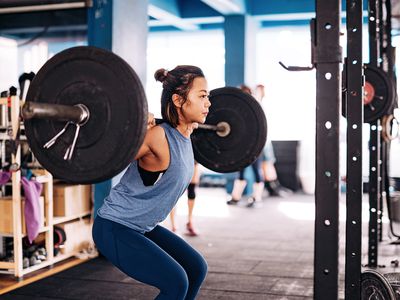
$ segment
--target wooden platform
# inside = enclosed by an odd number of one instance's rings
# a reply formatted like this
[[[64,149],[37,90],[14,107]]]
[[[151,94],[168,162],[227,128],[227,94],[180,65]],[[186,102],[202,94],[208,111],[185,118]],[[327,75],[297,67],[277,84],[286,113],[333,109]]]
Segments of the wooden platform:
[[[209,264],[209,272],[200,292],[198,299],[273,299],[287,299],[292,300],[313,298],[313,248],[314,226],[314,196],[297,194],[284,198],[266,197],[259,207],[248,208],[242,205],[232,207],[225,204],[225,193],[223,189],[209,188],[200,188],[195,209],[195,224],[200,233],[199,237],[188,237],[184,235],[187,208],[185,198],[179,202],[177,216],[178,233],[203,254]],[[140,283],[126,276],[101,257],[77,266],[1,296],[1,299],[152,299],[159,293],[157,289]],[[390,261],[398,258],[399,250],[398,246],[388,245],[387,224],[384,224],[384,241],[380,245],[380,263],[387,267],[380,269],[384,274],[397,270],[390,266]],[[344,257],[340,263],[340,298],[343,299]],[[341,258],[344,252],[344,224],[342,220],[341,225]],[[368,242],[365,238],[363,247],[365,255]],[[341,216],[345,217],[344,206],[341,204]],[[164,226],[169,227],[169,220],[165,220]],[[367,256],[364,255],[362,263],[366,263]],[[364,227],[368,226],[364,217]],[[365,211],[369,208],[364,204]]]
[[[22,278],[18,279],[12,275],[0,274],[0,295],[4,294],[8,292],[30,284],[40,280],[54,275],[58,273],[88,261],[88,259],[80,259],[73,257],[65,260],[61,262],[49,267],[40,269],[34,272],[30,273],[26,275]]]

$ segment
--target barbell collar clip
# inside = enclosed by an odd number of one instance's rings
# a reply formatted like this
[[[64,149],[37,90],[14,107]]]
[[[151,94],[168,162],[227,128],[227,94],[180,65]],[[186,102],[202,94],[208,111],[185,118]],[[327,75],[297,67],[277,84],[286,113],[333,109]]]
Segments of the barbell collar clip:
[[[67,122],[66,124],[60,132],[59,132],[51,139],[45,144],[44,144],[43,148],[48,149],[54,145],[56,141],[66,130],[69,125],[73,123],[70,122]]]
[[[74,124],[76,125],[76,129],[74,137],[72,144],[68,147],[64,156],[64,160],[66,160],[70,161],[74,152],[76,144],[79,135],[80,129],[80,125],[78,124]]]

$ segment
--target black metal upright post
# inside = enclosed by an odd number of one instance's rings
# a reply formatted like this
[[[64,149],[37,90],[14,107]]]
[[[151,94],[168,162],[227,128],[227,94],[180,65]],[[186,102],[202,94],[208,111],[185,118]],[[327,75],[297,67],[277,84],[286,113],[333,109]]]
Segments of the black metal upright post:
[[[378,125],[378,136],[380,149],[378,155],[378,166],[379,170],[378,177],[378,198],[377,212],[378,210],[377,220],[378,238],[378,242],[382,242],[383,238],[383,193],[385,190],[385,183],[383,179],[385,176],[386,169],[385,168],[385,164],[383,163],[386,158],[385,151],[386,153],[386,142],[382,138],[382,127]]]
[[[391,36],[392,25],[391,21],[392,15],[391,1],[389,0],[385,0],[384,7],[385,5],[386,11],[386,18],[384,24],[384,31],[386,38],[386,42],[385,51],[387,59],[387,69],[389,77],[393,80],[394,84],[396,82],[396,78],[394,70],[395,62],[394,57],[395,53],[395,49],[392,45],[392,34]]]
[[[391,0],[379,0],[380,15],[382,16],[379,23],[380,41],[379,47],[380,46],[382,57],[381,69],[385,71],[393,84],[396,82],[394,70],[394,60],[393,58],[394,50],[392,46],[391,29],[392,29],[391,22]],[[385,192],[386,201],[390,199],[389,190],[389,172],[390,144],[390,140],[383,139],[381,133],[380,135],[381,149],[379,162],[380,164],[380,177],[378,178],[380,183],[379,204],[378,227],[379,225],[379,241],[382,241],[383,225],[382,218],[383,220],[383,204],[384,196],[383,192]],[[393,113],[393,108],[385,114],[389,115]]]
[[[363,68],[362,45],[362,28],[363,18],[362,14],[363,10],[362,0],[347,0],[346,7],[347,43],[346,78],[346,107],[347,129],[347,155],[346,190],[346,247],[345,270],[345,299],[360,299],[361,295],[361,267],[362,221],[362,138],[363,116]]]
[[[369,174],[369,204],[370,208],[369,211],[370,217],[369,224],[369,228],[368,259],[368,267],[377,267],[378,263],[378,213],[379,207],[378,207],[380,191],[380,185],[378,181],[380,174],[380,168],[378,164],[378,159],[380,156],[380,133],[378,127],[380,124],[380,119],[371,123],[369,149],[370,153]]]
[[[392,37],[391,32],[392,28],[391,19],[392,15],[391,0],[384,0],[384,7],[386,10],[386,17],[383,24],[383,33],[385,37],[385,46],[384,50],[385,54],[385,63],[387,63],[387,69],[388,75],[395,87],[396,86],[395,61],[395,49],[392,45]],[[391,140],[387,140],[382,142],[382,166],[383,170],[382,175],[382,180],[385,193],[386,201],[387,205],[389,206],[391,201],[389,176],[389,166],[390,156]],[[395,102],[392,110],[387,114],[393,114],[394,107],[399,106]],[[388,216],[390,220],[392,217],[389,212],[391,212],[390,207],[388,207]],[[393,233],[392,223],[390,223],[390,227]]]
[[[379,132],[380,124],[380,120],[378,120],[370,123],[369,160],[369,212],[370,216],[369,225],[368,262],[368,266],[373,267],[377,267],[378,261],[378,219],[380,186],[379,182],[380,174],[379,157],[380,159],[380,136]],[[379,44],[380,40],[379,36],[377,19],[379,15],[379,0],[369,0],[368,4],[369,20],[369,52],[370,64],[373,66],[379,67],[381,54]]]
[[[379,15],[379,9],[378,0],[368,0],[368,15],[369,45],[369,55],[370,63],[374,66],[379,66],[378,58],[381,56],[380,53],[378,45],[379,42],[378,27],[377,19]]]
[[[378,200],[378,241],[381,242],[382,240],[383,227],[382,229],[383,221],[382,223],[383,215],[383,198],[382,193],[384,190],[384,180],[381,179],[385,177],[385,170],[383,162],[384,158],[385,147],[385,143],[382,139],[382,133],[381,126],[378,126],[378,131],[380,143],[380,150],[378,158],[378,165],[379,169],[378,180],[379,189]],[[378,8],[379,14],[378,21],[377,25],[379,29],[378,32],[379,41],[378,45],[380,56],[378,59],[381,69],[387,69],[387,63],[385,47],[386,42],[385,25],[384,9],[382,0],[378,0]]]
[[[339,114],[339,110],[341,99],[341,77],[340,66],[342,62],[342,54],[339,42],[340,30],[340,11],[341,0],[316,0],[316,46],[314,59],[316,68],[316,162],[315,202],[316,206],[315,231],[314,266],[314,299],[338,299],[338,264],[339,242]]]

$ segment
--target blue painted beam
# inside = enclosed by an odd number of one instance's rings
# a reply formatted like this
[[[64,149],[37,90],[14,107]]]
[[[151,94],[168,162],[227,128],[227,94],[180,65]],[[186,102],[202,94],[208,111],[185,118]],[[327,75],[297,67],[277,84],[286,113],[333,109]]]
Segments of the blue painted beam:
[[[169,25],[175,26],[179,29],[184,30],[199,30],[200,28],[196,25],[189,22],[181,18],[181,13],[178,1],[176,0],[150,0],[148,7],[148,12],[149,16],[153,18],[161,21]]]
[[[261,21],[260,27],[263,28],[273,27],[286,26],[309,26],[310,22],[310,20],[304,19],[302,20],[289,20],[271,21]]]
[[[178,0],[180,8],[182,18],[194,18],[211,17],[222,16],[222,14],[213,9],[209,6],[202,2],[198,0]]]
[[[174,26],[154,26],[156,27],[151,27],[149,28],[149,32],[167,32],[182,31]],[[200,30],[204,31],[205,30],[220,30],[224,29],[223,23],[211,23],[209,24],[200,24],[199,26]]]
[[[278,14],[294,13],[307,12],[315,12],[315,0],[273,0],[265,1],[253,0],[249,0],[248,5],[249,3],[249,13],[252,15]]]
[[[295,20],[286,19],[282,20],[261,20],[260,23],[260,27],[263,28],[273,27],[286,26],[309,26],[310,20],[311,19],[301,19]],[[368,16],[364,16],[363,18],[363,22],[364,24],[368,24]],[[345,25],[346,21],[346,17],[342,17],[341,20],[342,20],[342,24]]]
[[[315,0],[224,0],[228,2],[238,3],[239,7],[243,7],[244,12],[250,15],[259,16],[268,15],[283,14],[281,15],[290,14],[315,13]],[[219,15],[226,15],[218,10],[216,5],[212,5],[215,1],[217,4],[218,0],[178,0],[177,1],[180,8],[181,16],[183,18],[190,18],[207,17]],[[346,1],[342,0],[342,11],[344,11],[346,7]],[[367,6],[368,0],[363,0],[365,9]],[[206,1],[210,2],[210,5],[205,4]]]
[[[309,26],[310,20],[309,18],[307,19],[289,20],[283,19],[285,20],[260,20],[260,28],[280,27],[285,26]],[[166,26],[150,26],[149,29],[150,32],[163,32],[182,31],[174,26],[169,26],[165,25]],[[224,29],[223,21],[219,23],[210,23],[198,24],[200,30],[209,30]],[[392,35],[396,36],[400,35],[399,30],[393,30]],[[366,24],[368,23],[368,17],[364,17],[363,23]],[[344,25],[345,23],[345,18],[341,18]]]
[[[112,51],[112,12],[113,0],[106,1],[98,0],[93,0],[93,6],[88,9],[88,46],[94,46],[108,50]]]
[[[177,0],[149,0],[149,5],[151,5],[155,6],[164,11],[177,17],[181,17],[181,13],[179,4]]]
[[[226,16],[224,27],[225,37],[225,82],[227,86],[239,86],[245,82],[245,16],[241,15]]]
[[[258,15],[281,14],[304,13],[311,12],[315,12],[315,0],[270,0],[266,1],[254,0],[247,0],[248,10],[251,15]],[[341,10],[344,11],[346,7],[346,0],[342,0]],[[369,0],[363,0],[363,5],[366,9]]]

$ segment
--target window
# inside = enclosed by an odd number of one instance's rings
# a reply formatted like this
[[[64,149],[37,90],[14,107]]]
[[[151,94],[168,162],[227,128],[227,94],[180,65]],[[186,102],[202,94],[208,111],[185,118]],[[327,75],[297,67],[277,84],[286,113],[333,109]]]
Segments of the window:
[[[160,106],[160,102],[162,86],[160,82],[156,82],[154,78],[154,72],[160,68],[171,69],[178,65],[194,65],[200,67],[204,72],[211,90],[225,85],[224,78],[225,51],[223,31],[219,30],[211,31],[189,32],[176,32],[150,33],[148,38],[146,94],[150,112],[154,113],[156,117],[161,117]]]

